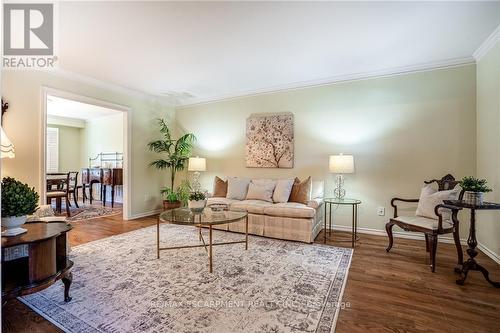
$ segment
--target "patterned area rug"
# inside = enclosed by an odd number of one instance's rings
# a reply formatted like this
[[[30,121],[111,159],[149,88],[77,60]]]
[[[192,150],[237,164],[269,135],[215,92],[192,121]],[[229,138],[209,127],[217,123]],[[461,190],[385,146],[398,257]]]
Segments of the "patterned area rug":
[[[59,282],[43,291],[19,299],[66,332],[235,332],[262,332],[269,333],[292,332],[333,332],[340,307],[352,255],[351,249],[284,241],[250,236],[248,252],[244,250],[244,244],[220,246],[214,247],[214,274],[209,274],[207,255],[203,248],[162,251],[160,259],[156,259],[156,227],[153,226],[74,247],[70,253],[75,264],[70,294],[74,298],[68,303],[63,302],[63,284]],[[186,226],[162,225],[162,244],[169,246],[187,244],[198,244],[197,229]],[[242,239],[242,235],[218,231],[213,234],[216,242]]]
[[[71,222],[87,220],[109,216],[117,215],[122,213],[122,208],[112,208],[108,206],[96,205],[86,205],[79,202],[79,208],[76,208],[74,205],[70,207],[70,211],[71,215],[67,220]],[[65,210],[65,206],[63,203],[61,214],[56,214],[62,216],[66,216]],[[53,208],[55,212],[55,207],[53,204]]]

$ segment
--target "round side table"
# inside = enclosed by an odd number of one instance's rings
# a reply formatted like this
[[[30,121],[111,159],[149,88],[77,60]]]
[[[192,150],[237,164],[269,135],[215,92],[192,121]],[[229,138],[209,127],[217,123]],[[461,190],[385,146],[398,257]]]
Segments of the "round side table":
[[[358,205],[361,204],[361,201],[357,199],[343,198],[325,198],[324,201],[325,205],[324,222],[324,241],[326,244],[326,234],[328,229],[328,231],[331,236],[332,226],[332,205],[352,205],[352,247],[354,248],[355,243],[358,239],[357,234],[357,225],[358,215],[357,213]],[[329,210],[328,219],[329,219],[328,226],[327,230],[327,211]]]

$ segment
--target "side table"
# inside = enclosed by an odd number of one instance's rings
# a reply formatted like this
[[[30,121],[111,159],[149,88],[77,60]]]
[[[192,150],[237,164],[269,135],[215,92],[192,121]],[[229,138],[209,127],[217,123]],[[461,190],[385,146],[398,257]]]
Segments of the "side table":
[[[476,221],[475,214],[475,210],[500,210],[500,204],[495,203],[485,202],[481,205],[475,205],[467,203],[461,200],[445,200],[444,203],[452,206],[470,209],[471,213],[470,220],[470,226],[469,235],[467,243],[469,247],[466,251],[470,258],[465,262],[463,264],[461,272],[461,277],[455,282],[460,285],[463,285],[468,275],[469,271],[480,271],[486,280],[496,288],[500,288],[500,283],[490,280],[488,271],[474,260],[478,253],[476,249],[478,243],[476,237],[476,231],[475,227]]]
[[[332,205],[352,205],[352,246],[354,249],[355,242],[360,239],[357,236],[357,225],[358,215],[357,213],[358,205],[361,204],[361,201],[356,199],[340,198],[327,198],[323,200],[325,204],[324,225],[324,241],[326,244],[326,233],[328,229],[330,235],[331,234],[332,228]],[[329,210],[328,218],[329,220],[329,226],[327,230],[327,211]]]
[[[72,281],[72,272],[73,262],[68,258],[67,241],[66,233],[73,228],[65,222],[32,222],[22,225],[28,231],[21,235],[1,238],[2,253],[2,296],[3,300],[37,292],[50,286],[61,279],[64,285],[64,301],[68,303],[71,299],[69,292]]]

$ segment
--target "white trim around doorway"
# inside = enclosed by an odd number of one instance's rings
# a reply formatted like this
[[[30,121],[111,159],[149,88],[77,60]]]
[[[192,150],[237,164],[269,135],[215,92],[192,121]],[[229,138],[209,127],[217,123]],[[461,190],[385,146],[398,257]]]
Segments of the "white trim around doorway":
[[[39,186],[40,190],[40,196],[44,201],[46,189],[46,138],[47,116],[47,96],[49,95],[84,103],[107,108],[123,112],[124,118],[124,124],[123,139],[125,150],[123,158],[123,171],[125,183],[123,187],[123,219],[128,221],[131,217],[131,170],[130,166],[131,144],[131,109],[130,107],[72,93],[65,91],[44,86],[41,87],[41,125],[39,134],[41,147],[40,146],[39,166],[39,170],[41,170],[41,174]]]

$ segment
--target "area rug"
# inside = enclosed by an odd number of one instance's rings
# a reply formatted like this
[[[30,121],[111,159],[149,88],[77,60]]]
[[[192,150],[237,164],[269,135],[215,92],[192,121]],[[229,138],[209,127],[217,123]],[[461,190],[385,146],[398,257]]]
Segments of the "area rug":
[[[79,208],[77,208],[73,205],[70,209],[71,216],[66,219],[71,222],[88,220],[121,214],[122,214],[122,208],[113,208],[100,205],[91,205],[79,203]],[[65,207],[63,204],[61,214],[56,215],[66,216]],[[55,206],[53,206],[54,212],[55,210]]]
[[[20,298],[22,302],[66,332],[217,332],[262,332],[269,333],[292,332],[333,332],[339,311],[352,255],[351,249],[270,239],[250,236],[248,250],[244,251],[244,244],[218,246],[214,247],[214,273],[209,273],[207,255],[203,248],[197,248],[163,251],[160,258],[156,260],[156,227],[154,226],[84,244],[71,249],[71,257],[75,263],[70,293],[73,299],[66,304],[63,300],[63,284],[59,282],[41,292]],[[198,243],[197,229],[187,226],[161,225],[161,239],[163,247]],[[218,242],[242,239],[243,235],[216,231],[213,239]]]

